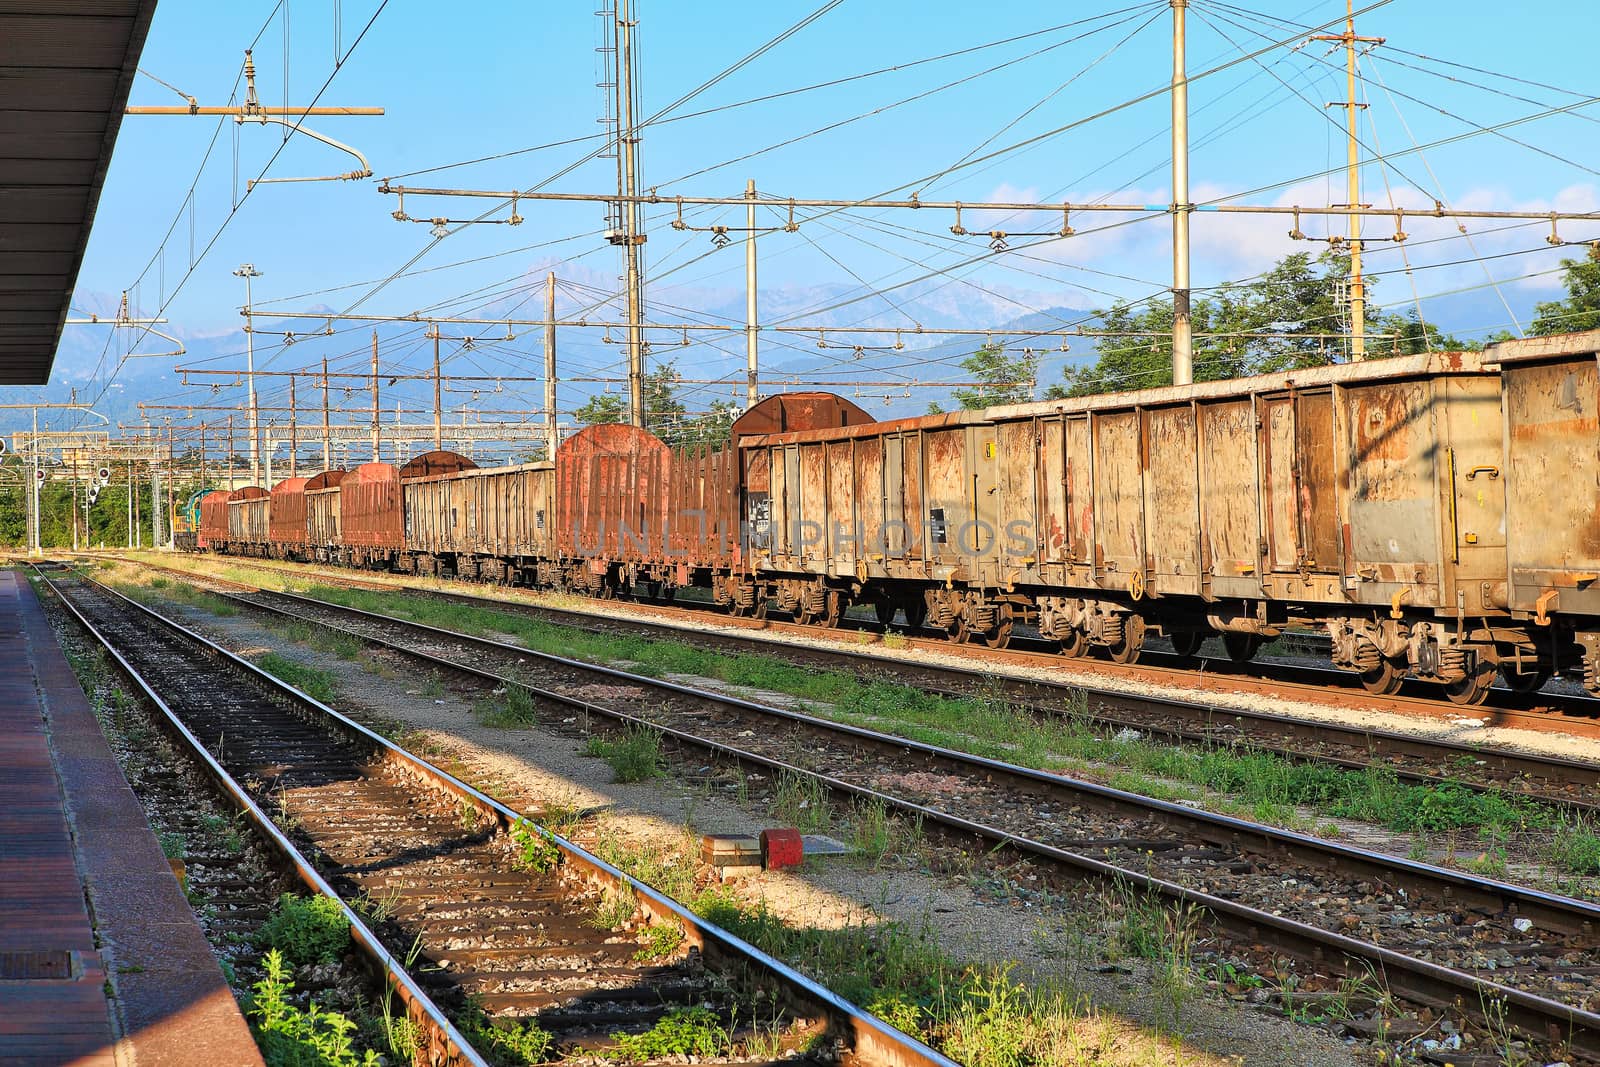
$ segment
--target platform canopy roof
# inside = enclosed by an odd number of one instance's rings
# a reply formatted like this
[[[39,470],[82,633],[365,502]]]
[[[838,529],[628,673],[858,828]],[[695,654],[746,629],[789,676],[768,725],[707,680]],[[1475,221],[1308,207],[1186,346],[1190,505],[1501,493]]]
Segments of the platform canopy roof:
[[[48,379],[137,66],[157,0],[0,0],[0,384],[42,384]]]

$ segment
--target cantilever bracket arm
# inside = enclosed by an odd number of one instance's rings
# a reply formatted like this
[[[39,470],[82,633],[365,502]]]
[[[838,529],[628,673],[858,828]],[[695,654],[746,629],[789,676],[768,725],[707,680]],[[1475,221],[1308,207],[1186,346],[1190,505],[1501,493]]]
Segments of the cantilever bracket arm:
[[[257,184],[338,180],[356,180],[372,177],[372,172],[367,159],[359,150],[294,122],[279,117],[261,114],[240,115],[235,121],[241,124],[247,121],[278,124],[354,156],[360,163],[360,169],[342,174],[321,176],[253,179],[247,182],[247,192]]]

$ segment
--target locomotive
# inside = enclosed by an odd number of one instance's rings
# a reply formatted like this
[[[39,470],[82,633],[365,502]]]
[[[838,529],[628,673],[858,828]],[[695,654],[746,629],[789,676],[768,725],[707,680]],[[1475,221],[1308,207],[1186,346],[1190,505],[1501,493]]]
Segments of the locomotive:
[[[880,621],[942,631],[955,641],[1004,647],[1021,624],[1077,657],[1094,651],[1132,663],[1153,634],[1189,657],[1212,635],[1240,662],[1290,626],[1325,629],[1335,661],[1374,693],[1393,693],[1407,675],[1437,684],[1454,703],[1481,704],[1497,675],[1515,691],[1534,691],[1559,672],[1600,694],[1600,331],[1504,342],[1480,352],[1436,352],[1194,384],[876,422],[851,401],[826,393],[778,394],[739,417],[723,447],[673,448],[642,428],[590,425],[562,443],[552,461],[485,470],[456,454],[434,451],[399,467],[378,463],[203,498],[198,549],[573,591],[603,597],[701,587],[733,615],[761,616],[774,608],[809,623],[837,627],[852,606],[871,606]]]

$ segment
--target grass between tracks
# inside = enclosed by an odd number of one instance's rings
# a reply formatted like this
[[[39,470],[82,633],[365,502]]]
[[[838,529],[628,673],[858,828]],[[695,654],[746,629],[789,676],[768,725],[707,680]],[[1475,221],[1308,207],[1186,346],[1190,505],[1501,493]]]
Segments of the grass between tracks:
[[[298,585],[303,593],[329,602],[474,635],[507,639],[532,649],[602,664],[625,663],[631,672],[654,677],[680,675],[710,678],[732,687],[785,694],[812,714],[1038,769],[1089,775],[1129,791],[1172,801],[1193,801],[1253,820],[1336,837],[1335,817],[1374,823],[1393,831],[1418,834],[1417,857],[1431,856],[1433,838],[1443,837],[1447,855],[1454,854],[1457,835],[1480,835],[1491,847],[1519,834],[1538,835],[1533,847],[1542,862],[1563,875],[1600,876],[1600,832],[1550,806],[1501,792],[1482,792],[1450,780],[1436,786],[1405,783],[1383,766],[1354,771],[1318,763],[1297,763],[1243,746],[1192,747],[1160,744],[1139,738],[1111,736],[1086,716],[1081,698],[1047,719],[1013,707],[997,696],[944,697],[909,686],[789,663],[767,655],[723,653],[636,635],[595,634],[489,607],[450,603],[418,596],[296,583],[291,574],[274,579],[253,571],[239,579],[265,584]],[[504,715],[504,726],[521,724],[525,715]],[[1575,883],[1566,890],[1594,896],[1591,888]]]
[[[625,839],[602,820],[595,825],[592,851],[764,951],[791,964],[829,988],[909,1034],[917,1035],[969,1067],[1028,1067],[1047,1064],[1171,1065],[1190,1061],[1175,1037],[1134,1031],[1125,1022],[1098,1014],[1082,992],[1055,980],[1018,981],[1010,966],[964,965],[943,951],[931,926],[865,919],[834,928],[792,926],[760,903],[743,902],[730,887],[705,883],[695,855],[697,839],[687,834],[680,844]],[[1180,917],[1176,938],[1164,917],[1129,896],[1108,893],[1105,916],[1114,952],[1150,959],[1154,973],[1176,1009],[1191,977],[1188,962],[1177,950],[1193,941],[1193,929]],[[634,909],[607,901],[593,920],[604,928],[626,920]],[[1146,928],[1162,933],[1140,939]]]

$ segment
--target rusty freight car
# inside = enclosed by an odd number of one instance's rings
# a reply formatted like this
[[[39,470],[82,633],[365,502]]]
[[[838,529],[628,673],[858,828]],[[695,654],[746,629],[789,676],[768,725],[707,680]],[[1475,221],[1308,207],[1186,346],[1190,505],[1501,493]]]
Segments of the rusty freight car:
[[[282,480],[271,488],[269,507],[269,543],[268,554],[277,559],[304,559],[306,554],[307,530],[307,511],[305,491],[309,478],[291,477]]]
[[[200,518],[196,547],[201,550],[222,551],[225,547],[228,536],[228,502],[229,494],[227,490],[217,489],[205,493],[199,503],[199,514]]]
[[[266,556],[269,542],[270,495],[267,490],[257,486],[247,486],[231,491],[227,501],[227,544],[229,552],[242,555]]]
[[[306,516],[306,535],[305,558],[317,562],[342,562],[341,501],[340,485],[346,472],[336,469],[323,472],[308,480],[304,488]]]
[[[1512,341],[1491,346],[1485,354],[1502,368],[1505,403],[1505,460],[1463,467],[1462,477],[1473,486],[1474,499],[1505,493],[1505,522],[1480,534],[1505,545],[1508,563],[1503,575],[1484,582],[1491,596],[1503,597],[1522,627],[1504,673],[1514,688],[1536,689],[1557,669],[1571,665],[1590,693],[1600,693],[1600,373],[1600,331]]]
[[[346,562],[353,566],[387,569],[404,547],[403,517],[399,471],[388,463],[373,462],[359,465],[346,473],[339,486],[341,531]]]
[[[1435,353],[1234,380],[952,414],[831,431],[776,434],[744,441],[747,509],[753,521],[770,510],[770,537],[755,561],[768,591],[803,614],[835,622],[850,602],[873,603],[887,619],[898,609],[964,639],[1005,645],[1015,622],[1026,620],[1074,655],[1102,645],[1118,660],[1136,659],[1148,631],[1165,633],[1183,653],[1217,632],[1241,660],[1293,618],[1325,625],[1334,638],[1335,659],[1375,691],[1392,691],[1407,671],[1444,684],[1452,700],[1479,702],[1509,646],[1495,622],[1505,620],[1503,494],[1479,492],[1485,470],[1502,466],[1500,378],[1473,353]],[[764,465],[770,473],[765,493],[753,473]]]
[[[589,426],[558,448],[555,473],[556,511],[555,547],[565,585],[603,597],[644,583],[660,596],[686,585],[710,586],[716,601],[741,614],[762,609],[743,547],[748,532],[740,505],[743,472],[732,444],[742,437],[793,430],[836,428],[870,422],[870,416],[855,404],[828,393],[778,394],[759,402],[730,425],[730,444],[672,448],[645,430],[618,424]]]
[[[515,584],[554,584],[555,574],[548,565],[553,529],[553,463],[537,462],[501,468],[469,468],[403,481],[407,524],[407,550],[416,557],[415,570],[470,579]]]

